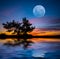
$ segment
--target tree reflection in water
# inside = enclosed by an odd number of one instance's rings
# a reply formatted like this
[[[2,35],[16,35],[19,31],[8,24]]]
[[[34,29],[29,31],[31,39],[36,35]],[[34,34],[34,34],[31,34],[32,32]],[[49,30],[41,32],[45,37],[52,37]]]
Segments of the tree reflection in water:
[[[9,41],[5,43],[4,44],[4,45],[11,46],[15,46],[22,45],[24,49],[28,48],[29,45],[30,47],[32,43],[35,43],[33,42],[29,39],[25,38],[23,39],[17,38],[16,41],[15,39],[13,44],[11,41]]]

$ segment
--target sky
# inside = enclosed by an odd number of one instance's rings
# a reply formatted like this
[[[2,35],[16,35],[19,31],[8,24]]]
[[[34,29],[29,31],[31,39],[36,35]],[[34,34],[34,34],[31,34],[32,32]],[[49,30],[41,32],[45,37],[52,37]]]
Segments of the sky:
[[[54,29],[52,28],[56,29],[60,29],[60,0],[0,0],[0,32],[2,28],[2,23],[7,22],[5,21],[10,21],[14,19],[14,20],[19,21],[24,17],[28,17],[26,18],[30,20],[30,23],[31,21],[33,25],[37,27],[35,28],[49,28]],[[33,12],[33,8],[37,5],[41,5],[44,6],[44,7],[46,11],[45,15],[43,17],[39,18],[35,16],[34,16]]]

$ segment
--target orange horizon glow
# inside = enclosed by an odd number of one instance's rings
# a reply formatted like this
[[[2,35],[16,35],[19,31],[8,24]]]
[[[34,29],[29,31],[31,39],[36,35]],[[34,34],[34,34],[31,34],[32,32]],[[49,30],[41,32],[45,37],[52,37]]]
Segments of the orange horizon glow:
[[[34,36],[43,36],[48,35],[46,36],[53,35],[51,36],[56,35],[60,35],[60,30],[43,30],[39,29],[35,29],[30,33],[28,34],[32,34]],[[37,38],[31,38],[33,39],[28,39],[34,42],[60,42],[60,39],[47,38],[41,38],[35,39]],[[16,39],[8,39],[4,40],[0,40],[0,42],[4,42],[3,43],[10,41],[12,42]],[[2,32],[8,35],[11,35],[12,33],[13,32],[8,33],[10,32]]]
[[[32,34],[34,36],[46,36],[46,35],[48,36],[51,35],[49,36],[53,35],[51,36],[56,35],[60,35],[60,30],[42,30],[36,29],[29,34]]]
[[[35,29],[31,32],[27,34],[30,34],[34,36],[43,36],[48,35],[46,36],[53,35],[51,36],[56,35],[60,35],[60,30],[45,30],[39,29]],[[12,35],[13,32],[9,32],[3,31],[1,32],[0,33],[1,34],[3,33],[7,35]]]

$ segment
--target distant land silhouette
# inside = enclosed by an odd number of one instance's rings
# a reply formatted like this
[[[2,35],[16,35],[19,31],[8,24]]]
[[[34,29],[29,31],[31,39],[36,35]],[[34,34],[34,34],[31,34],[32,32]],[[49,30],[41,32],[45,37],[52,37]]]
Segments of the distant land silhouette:
[[[24,35],[12,35],[0,34],[0,39],[12,38],[23,38],[21,39],[28,38],[26,39],[31,38],[60,38],[60,35],[54,35],[52,36],[53,35],[48,36],[50,35],[46,36],[48,35],[42,36],[38,36],[26,35],[28,34]]]

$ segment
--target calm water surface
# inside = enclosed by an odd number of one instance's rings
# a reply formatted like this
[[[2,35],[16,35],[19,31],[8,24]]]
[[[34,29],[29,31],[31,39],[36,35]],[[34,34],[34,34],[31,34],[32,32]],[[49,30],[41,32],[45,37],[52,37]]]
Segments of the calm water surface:
[[[14,46],[7,46],[2,44],[9,40],[11,39],[1,40],[0,41],[0,59],[23,59],[21,58],[26,57],[27,59],[31,58],[30,59],[33,57],[40,57],[48,59],[60,59],[60,39],[47,39],[39,38],[40,39],[33,38],[35,39],[30,39],[36,43],[31,44],[31,46],[27,47],[29,48],[23,49],[22,46],[16,46],[12,47]]]

